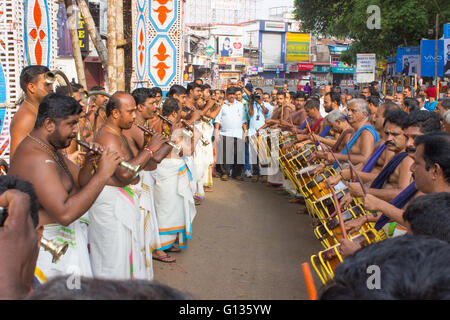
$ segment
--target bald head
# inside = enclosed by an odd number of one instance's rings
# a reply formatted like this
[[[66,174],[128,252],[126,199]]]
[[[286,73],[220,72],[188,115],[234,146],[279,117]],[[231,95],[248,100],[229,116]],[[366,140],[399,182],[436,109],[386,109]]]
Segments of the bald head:
[[[121,106],[129,105],[133,105],[136,108],[136,104],[134,98],[129,93],[121,91],[118,91],[112,95],[109,100],[106,106],[106,114],[108,118],[111,114],[112,114],[113,110],[119,110],[120,112]]]

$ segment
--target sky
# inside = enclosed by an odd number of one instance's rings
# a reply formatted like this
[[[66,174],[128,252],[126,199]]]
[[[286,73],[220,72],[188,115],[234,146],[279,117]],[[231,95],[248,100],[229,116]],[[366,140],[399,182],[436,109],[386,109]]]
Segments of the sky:
[[[262,2],[262,4],[257,3],[259,4],[258,5],[261,9],[260,8],[258,12],[257,10],[258,19],[268,19],[269,13],[268,15],[269,9],[269,8],[273,7],[282,6],[293,6],[294,4],[294,0],[258,0],[258,2]]]

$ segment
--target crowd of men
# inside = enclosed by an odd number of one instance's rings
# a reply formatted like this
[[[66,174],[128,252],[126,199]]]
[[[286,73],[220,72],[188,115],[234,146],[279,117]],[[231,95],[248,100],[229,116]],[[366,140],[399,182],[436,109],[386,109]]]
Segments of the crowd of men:
[[[20,298],[26,296],[32,286],[35,291],[49,280],[73,274],[88,278],[116,280],[153,280],[153,260],[165,263],[175,263],[174,254],[187,248],[192,232],[192,224],[197,212],[196,208],[213,188],[213,178],[259,181],[280,188],[293,189],[281,170],[269,170],[261,154],[260,137],[264,131],[278,128],[295,136],[298,151],[318,140],[332,151],[318,150],[313,156],[324,160],[315,170],[319,173],[328,165],[349,161],[355,166],[368,192],[364,195],[360,184],[351,181],[349,169],[344,169],[327,181],[333,186],[345,182],[350,192],[341,202],[344,208],[353,196],[362,197],[365,209],[384,214],[351,220],[345,225],[348,230],[357,230],[369,220],[377,223],[377,228],[389,228],[388,234],[395,237],[406,233],[426,235],[448,241],[448,226],[435,220],[449,212],[450,169],[450,89],[442,100],[434,101],[435,89],[431,88],[413,97],[409,87],[392,97],[381,95],[376,83],[362,89],[360,94],[354,97],[338,88],[322,85],[317,96],[313,90],[290,92],[287,87],[267,93],[241,80],[216,90],[199,79],[186,86],[173,85],[164,99],[160,88],[138,88],[130,92],[106,93],[104,87],[93,87],[90,95],[79,85],[53,87],[46,79],[47,67],[30,65],[21,71],[20,82],[24,96],[10,126],[11,142],[8,175],[0,177],[0,205],[9,208],[10,213],[4,220],[0,235],[5,241],[0,251],[0,277],[4,280],[0,287],[0,298]],[[70,247],[57,263],[53,262],[53,254],[38,244],[41,237],[60,244],[68,243]],[[340,244],[343,255],[363,254],[363,250],[347,239]],[[440,204],[440,214],[430,215],[423,202]],[[344,288],[335,286],[323,296],[344,295]],[[290,201],[300,203],[303,212],[304,199],[298,195]]]

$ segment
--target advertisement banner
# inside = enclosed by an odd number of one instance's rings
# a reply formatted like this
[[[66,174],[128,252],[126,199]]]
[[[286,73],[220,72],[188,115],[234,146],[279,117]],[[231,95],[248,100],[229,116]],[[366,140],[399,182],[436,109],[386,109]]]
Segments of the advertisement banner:
[[[435,77],[435,40],[421,40],[421,77]],[[441,77],[443,76],[444,66],[444,40],[438,40],[438,45],[437,66],[438,76]]]
[[[357,54],[356,79],[357,83],[367,83],[371,82],[375,80],[376,61],[376,57],[375,54]]]
[[[298,70],[313,70],[314,68],[314,64],[312,63],[299,63],[298,66]]]
[[[445,60],[444,69],[444,75],[450,78],[450,38],[444,40],[444,56]]]
[[[243,57],[244,54],[243,37],[231,36],[219,36],[218,39],[218,53],[220,57]]]
[[[242,57],[235,58],[229,57],[219,57],[217,61],[217,64],[221,65],[225,65],[238,64],[242,65],[246,64],[246,58]]]
[[[286,62],[300,62],[302,61],[309,62],[310,34],[308,33],[297,33],[288,32],[286,35],[286,44],[287,48],[286,53]]]
[[[404,76],[412,76],[420,72],[420,47],[397,47],[396,64],[396,73],[400,73]]]

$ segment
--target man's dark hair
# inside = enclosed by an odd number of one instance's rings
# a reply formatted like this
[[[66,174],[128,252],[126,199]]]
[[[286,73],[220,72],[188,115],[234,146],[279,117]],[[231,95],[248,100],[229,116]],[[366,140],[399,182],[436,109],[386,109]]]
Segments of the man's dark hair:
[[[438,164],[441,168],[443,172],[446,182],[450,184],[450,134],[443,132],[434,132],[416,137],[415,142],[416,148],[423,144],[424,148],[423,157],[427,165],[427,170],[429,170],[434,164]]]
[[[84,88],[81,84],[75,83],[71,83],[72,88],[74,92],[76,92],[80,90],[81,89],[85,90],[84,89]]]
[[[203,85],[203,83],[204,83],[202,79],[198,78],[193,81],[195,82],[199,81],[202,83],[200,84],[198,85]],[[229,37],[228,40],[230,40]]]
[[[74,290],[68,288],[67,284],[71,276],[59,276],[52,279],[33,291],[30,295],[25,298],[28,300],[193,300],[190,295],[155,281],[137,280],[119,280],[99,279],[80,277],[80,289]]]
[[[161,97],[163,93],[161,88],[159,87],[152,87],[154,88],[150,88],[156,92],[154,93],[158,93],[161,94]]]
[[[286,98],[286,96],[285,92],[282,92],[278,91],[276,95],[278,95],[276,96],[280,95]]]
[[[304,107],[308,109],[315,109],[319,110],[320,105],[320,101],[318,99],[312,98],[306,102],[304,106]]]
[[[28,195],[30,199],[30,215],[35,229],[38,225],[39,221],[37,196],[33,186],[30,182],[23,180],[16,176],[10,175],[4,175],[0,177],[0,194],[2,194],[9,189],[14,189],[22,192]]]
[[[411,98],[405,98],[404,100],[404,104],[407,109],[408,107],[409,112],[418,111],[420,110],[420,104],[417,99]]]
[[[237,90],[237,88],[233,86],[229,87],[226,89],[226,95],[232,94],[236,94]]]
[[[72,115],[79,115],[82,111],[82,107],[74,98],[66,96],[55,94],[57,93],[51,93],[44,97],[44,98],[39,105],[38,112],[35,124],[35,128],[40,128],[43,124],[45,119],[49,118],[57,124],[62,120]]]
[[[385,115],[385,120],[383,124],[383,128],[385,126],[387,122],[389,122],[398,126],[402,128],[404,128],[405,122],[407,121],[408,113],[405,112],[401,110],[392,110]]]
[[[427,194],[413,199],[408,205],[403,215],[403,219],[408,222],[414,235],[424,235],[433,237],[445,241],[450,242],[450,193],[444,192],[439,193]]]
[[[201,85],[201,90],[204,91],[206,89],[211,89],[211,86],[208,84],[205,84]]]
[[[144,105],[147,99],[150,98],[154,98],[155,96],[154,91],[151,89],[142,87],[135,89],[132,93],[132,95],[135,101],[136,105],[141,104],[139,105]]]
[[[372,104],[376,107],[378,107],[380,105],[380,101],[378,96],[374,95],[372,95],[367,98],[367,102],[370,104]]]
[[[419,127],[423,134],[434,132],[439,132],[441,129],[440,117],[436,113],[425,110],[419,110],[417,111],[410,112],[405,123],[404,129],[408,127]]]
[[[92,91],[101,91],[105,90],[105,88],[101,86],[94,86],[89,90]]]
[[[387,101],[380,105],[380,106],[384,108],[383,117],[386,117],[386,114],[389,112],[396,110],[401,110],[401,107],[395,103],[394,103],[391,101]]]
[[[341,99],[340,94],[336,92],[330,91],[325,94],[325,96],[330,95],[331,102],[334,103],[332,102],[337,102],[338,105],[342,104],[341,103]]]
[[[334,278],[319,292],[320,300],[450,300],[450,263],[450,247],[448,243],[431,237],[406,235],[399,237],[392,238],[384,241],[372,244],[347,257],[336,269]],[[370,288],[368,279],[373,272],[373,266],[377,266],[379,273],[379,287]]]
[[[362,93],[358,94],[356,98],[358,99],[362,99],[367,101],[367,97],[363,94]]]
[[[300,91],[295,95],[295,99],[300,98],[302,98],[306,100],[307,96],[306,98],[306,93],[302,91]]]
[[[105,108],[106,110],[105,112],[107,117],[109,117],[112,113],[112,111],[116,109],[120,111],[121,103],[120,99],[116,96],[115,97],[114,95],[109,98]],[[116,92],[115,94],[119,93],[120,92]],[[126,92],[121,92],[124,93]]]
[[[61,86],[59,86],[55,89],[55,93],[59,95],[69,96],[69,87],[65,85]]]
[[[36,65],[32,65],[24,68],[21,73],[20,78],[20,86],[23,91],[26,92],[26,88],[27,86],[30,82],[35,83],[36,80],[39,75],[47,72],[50,71],[46,66]]]
[[[441,103],[442,107],[446,110],[449,110],[450,108],[450,98],[443,98]]]
[[[188,84],[187,87],[186,91],[187,95],[189,95],[191,91],[192,91],[197,88],[202,88],[202,85],[199,84],[195,82],[192,82]]]
[[[234,87],[236,88],[236,92],[238,92],[238,91],[243,93],[243,89],[240,87]]]
[[[185,88],[183,86],[179,85],[175,85],[171,86],[167,95],[167,97],[173,97],[174,94],[178,95],[185,94],[187,93]]]
[[[173,112],[177,112],[179,111],[178,100],[177,100],[174,98],[167,98],[164,102],[162,106],[162,115],[166,117],[173,113]]]

